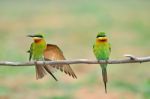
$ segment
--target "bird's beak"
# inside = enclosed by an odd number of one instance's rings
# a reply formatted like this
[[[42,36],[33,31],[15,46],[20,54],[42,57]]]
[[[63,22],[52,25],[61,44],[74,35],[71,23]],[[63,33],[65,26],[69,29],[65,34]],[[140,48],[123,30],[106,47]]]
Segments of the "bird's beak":
[[[34,35],[27,35],[27,37],[34,37]]]

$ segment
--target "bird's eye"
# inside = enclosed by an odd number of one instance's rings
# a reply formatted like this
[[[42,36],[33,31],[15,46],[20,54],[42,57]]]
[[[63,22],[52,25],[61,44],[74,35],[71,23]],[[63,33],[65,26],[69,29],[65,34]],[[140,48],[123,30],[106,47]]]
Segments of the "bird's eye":
[[[107,37],[104,35],[97,35],[96,39],[97,38],[102,37]]]

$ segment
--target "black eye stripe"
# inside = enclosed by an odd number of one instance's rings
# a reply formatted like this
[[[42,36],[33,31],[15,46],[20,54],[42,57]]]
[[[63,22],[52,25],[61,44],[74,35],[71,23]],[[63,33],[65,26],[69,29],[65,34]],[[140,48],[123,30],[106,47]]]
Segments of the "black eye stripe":
[[[107,37],[104,35],[99,35],[95,38],[103,37]]]
[[[43,38],[43,36],[41,35],[35,35],[35,37]]]

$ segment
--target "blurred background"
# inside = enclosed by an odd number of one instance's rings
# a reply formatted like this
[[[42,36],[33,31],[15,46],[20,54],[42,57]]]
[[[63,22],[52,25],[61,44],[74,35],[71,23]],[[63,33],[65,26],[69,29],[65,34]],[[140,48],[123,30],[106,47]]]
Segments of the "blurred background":
[[[29,49],[30,43],[33,41],[25,35],[32,33],[45,33],[45,38],[48,43],[56,44],[63,50],[64,54],[67,59],[77,59],[81,58],[90,59],[95,59],[92,48],[96,36],[99,31],[105,31],[111,43],[112,47],[111,59],[123,59],[125,54],[132,54],[136,56],[146,56],[150,55],[150,12],[149,14],[150,6],[150,0],[108,0],[74,0],[76,1],[68,0],[0,0],[0,60],[15,61],[28,61],[28,54],[25,52]],[[0,67],[0,99],[96,99],[100,98],[105,99],[150,99],[150,74],[149,63],[143,63],[141,64],[120,64],[108,65],[108,76],[109,80],[108,85],[108,92],[106,95],[105,93],[101,75],[101,70],[100,66],[96,64],[90,65],[78,64],[80,65],[71,65],[78,77],[77,80],[70,77],[59,71],[55,73],[60,82],[55,82],[53,78],[48,75],[40,80],[36,80],[34,66],[28,67]]]

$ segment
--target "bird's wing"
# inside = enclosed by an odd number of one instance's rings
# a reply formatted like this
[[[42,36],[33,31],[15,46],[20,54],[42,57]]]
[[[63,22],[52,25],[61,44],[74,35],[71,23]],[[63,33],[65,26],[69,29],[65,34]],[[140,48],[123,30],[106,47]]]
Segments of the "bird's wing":
[[[49,44],[47,44],[47,47],[45,51],[44,52],[44,56],[45,60],[65,60],[65,58],[62,51],[60,49],[57,45]],[[58,64],[60,65],[51,65],[47,66],[50,68],[51,66],[60,70],[61,71],[66,73],[67,74],[68,74],[74,78],[77,78],[75,74],[70,66],[71,65],[66,64],[68,65],[65,64],[65,65]]]
[[[29,61],[31,61],[33,49],[33,42],[30,47],[30,48],[31,49],[26,52],[29,53]]]
[[[109,42],[109,50],[111,53],[111,44]]]
[[[95,45],[95,43],[93,46],[94,49]]]

